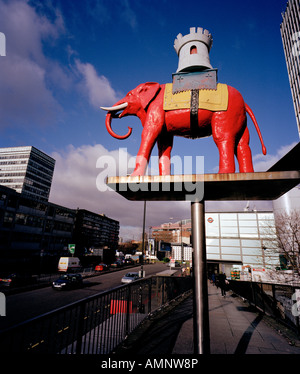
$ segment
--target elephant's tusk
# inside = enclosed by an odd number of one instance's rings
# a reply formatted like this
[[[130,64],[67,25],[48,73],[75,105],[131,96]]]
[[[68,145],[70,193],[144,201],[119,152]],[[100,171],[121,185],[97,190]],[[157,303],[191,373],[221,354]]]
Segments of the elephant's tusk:
[[[124,109],[128,106],[128,103],[126,102],[112,107],[99,107],[103,110],[108,111],[118,111]]]

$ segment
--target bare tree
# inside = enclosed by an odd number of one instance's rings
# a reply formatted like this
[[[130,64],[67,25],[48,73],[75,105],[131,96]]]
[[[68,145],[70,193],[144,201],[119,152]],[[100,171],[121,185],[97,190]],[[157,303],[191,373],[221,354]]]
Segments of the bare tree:
[[[300,210],[295,210],[290,213],[292,214],[282,213],[276,214],[276,235],[274,243],[278,249],[279,253],[284,256],[287,262],[288,267],[296,272],[300,275]]]

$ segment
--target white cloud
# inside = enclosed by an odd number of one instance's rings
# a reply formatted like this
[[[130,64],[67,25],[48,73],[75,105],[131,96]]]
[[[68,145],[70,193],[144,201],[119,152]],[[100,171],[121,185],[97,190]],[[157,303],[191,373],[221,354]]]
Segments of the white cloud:
[[[61,121],[63,115],[67,114],[64,104],[66,97],[65,93],[77,91],[79,79],[80,93],[84,92],[86,98],[92,106],[98,109],[100,105],[110,105],[117,101],[117,94],[106,77],[102,75],[98,75],[95,68],[89,63],[82,63],[79,58],[68,66],[62,66],[60,53],[68,53],[72,50],[76,54],[70,46],[65,50],[55,50],[55,55],[50,54],[53,47],[59,48],[59,38],[68,35],[63,18],[58,9],[52,6],[51,2],[41,3],[36,3],[31,7],[27,1],[18,0],[8,1],[0,0],[0,19],[1,31],[6,35],[6,56],[0,59],[0,101],[1,127],[53,125]],[[59,96],[63,91],[64,95]]]
[[[277,150],[276,154],[269,154],[265,155],[259,154],[253,156],[253,158],[254,170],[257,172],[262,171],[266,171],[293,148],[297,143],[298,142],[294,142],[291,144],[282,146]]]
[[[80,85],[83,89],[85,93],[89,100],[90,104],[96,108],[99,108],[100,105],[111,105],[118,101],[118,96],[115,90],[112,88],[110,83],[106,77],[98,75],[95,68],[89,63],[83,63],[76,59],[75,63],[76,67],[82,76],[82,81]]]
[[[78,208],[85,209],[98,213],[103,213],[109,217],[119,221],[121,228],[120,232],[124,239],[137,239],[142,231],[143,213],[143,202],[138,202],[130,201],[121,196],[116,192],[103,188],[105,183],[105,176],[126,175],[127,171],[126,166],[128,162],[129,167],[128,171],[131,172],[134,164],[134,158],[124,149],[109,151],[100,144],[92,146],[86,145],[76,148],[71,145],[65,151],[55,152],[50,155],[56,160],[56,162],[51,191],[49,200],[54,203],[74,209]],[[164,222],[168,222],[171,216],[176,220],[190,217],[190,203],[184,202],[175,202],[147,202],[146,229],[148,232],[149,226],[154,226]]]
[[[103,213],[109,217],[120,221],[120,224],[127,226],[140,226],[140,217],[136,217],[140,209],[140,204],[130,202],[121,196],[105,187],[105,176],[110,175],[114,175],[119,172],[119,159],[128,158],[129,161],[131,157],[125,150],[121,150],[119,155],[119,150],[109,152],[109,151],[99,144],[94,146],[86,145],[76,148],[70,144],[66,151],[55,152],[51,155],[56,161],[51,192],[49,200],[54,203],[74,209],[78,208],[85,209],[98,213]],[[101,168],[101,161],[110,160],[110,168],[103,163]],[[102,192],[97,187],[97,182],[102,184]],[[98,175],[102,173],[101,178]]]
[[[27,2],[21,1],[14,1],[8,2],[0,1],[0,18],[1,30],[6,34],[6,57],[0,59],[0,105],[1,121],[2,127],[14,124],[14,122],[21,124],[29,124],[36,123],[43,124],[52,122],[61,110],[60,106],[47,86],[46,81],[46,76],[49,66],[49,62],[43,52],[43,41],[47,38],[56,39],[64,29],[62,19],[57,12],[53,22],[50,22],[46,17],[38,15],[34,9]]]

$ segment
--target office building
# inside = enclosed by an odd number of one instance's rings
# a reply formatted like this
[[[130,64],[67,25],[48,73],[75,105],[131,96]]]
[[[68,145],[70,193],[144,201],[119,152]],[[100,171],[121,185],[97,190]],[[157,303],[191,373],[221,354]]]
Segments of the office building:
[[[103,215],[79,209],[71,209],[52,203],[31,198],[10,188],[0,185],[0,271],[17,270],[37,271],[42,267],[43,271],[55,271],[60,256],[70,255],[68,248],[68,244],[75,244],[75,256],[85,255],[85,248],[89,249],[93,247],[100,248],[104,247],[114,253],[118,243],[119,231],[119,222]]]
[[[32,146],[26,146],[22,147],[18,147],[0,148],[0,185],[3,185],[13,189],[17,192],[29,197],[42,201],[48,201],[51,187],[55,163],[54,159]]]
[[[299,0],[289,0],[287,3],[286,9],[284,13],[282,13],[282,21],[280,28],[288,75],[291,91],[292,98],[298,130],[300,137],[300,4]],[[282,196],[282,197],[272,202],[276,220],[277,215],[284,214],[290,215],[294,209],[300,210],[300,190],[298,186]]]
[[[0,270],[21,271],[37,271],[42,261],[47,266],[53,265],[57,266],[57,257],[67,252],[68,244],[72,243],[73,239],[73,234],[76,211],[52,203],[40,201],[29,197],[19,193],[14,190],[4,186],[0,186]]]
[[[300,7],[299,0],[289,0],[287,4],[285,12],[282,15],[283,20],[280,26],[281,35],[286,62],[293,102],[299,134],[300,134]]]
[[[84,253],[85,251],[91,248],[102,248],[107,247],[113,250],[117,249],[118,245],[119,235],[119,222],[104,215],[91,212],[84,209],[77,209],[76,214],[76,218],[74,236],[74,241],[80,252]]]

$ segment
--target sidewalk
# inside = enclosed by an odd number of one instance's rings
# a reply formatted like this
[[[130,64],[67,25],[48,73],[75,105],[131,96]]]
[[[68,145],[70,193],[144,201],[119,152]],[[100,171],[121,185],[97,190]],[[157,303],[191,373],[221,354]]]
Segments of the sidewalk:
[[[288,339],[283,327],[270,317],[264,315],[256,311],[240,298],[229,291],[225,297],[221,297],[221,290],[208,283],[209,305],[210,343],[211,354],[221,354],[225,355],[238,354],[300,354],[300,339],[291,331]],[[148,320],[130,336],[123,346],[115,353],[140,354],[147,355],[194,354],[193,335],[193,297],[189,296],[175,306]],[[282,331],[280,335],[278,329]]]
[[[257,312],[248,306],[247,302],[243,302],[240,298],[228,291],[226,297],[221,297],[221,291],[209,283],[208,287],[209,301],[210,344],[211,354],[300,354],[300,342],[294,334],[296,346],[291,344],[288,339],[276,331],[276,322],[272,327],[267,317]],[[193,319],[191,318],[182,324],[172,352],[174,354],[193,354]]]

